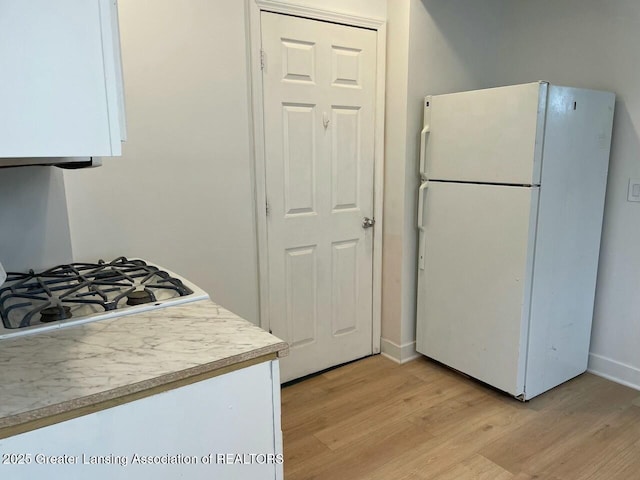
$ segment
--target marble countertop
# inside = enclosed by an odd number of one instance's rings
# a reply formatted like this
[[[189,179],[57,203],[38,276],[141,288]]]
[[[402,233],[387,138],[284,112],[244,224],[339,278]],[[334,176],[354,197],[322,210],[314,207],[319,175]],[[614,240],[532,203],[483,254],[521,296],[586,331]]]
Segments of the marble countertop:
[[[40,422],[41,427],[45,418],[85,409],[110,401],[114,406],[120,399],[166,385],[168,390],[179,381],[213,373],[218,370],[242,365],[268,355],[285,356],[288,352],[287,344],[256,326],[219,306],[209,299],[193,302],[31,335],[10,338],[0,341],[0,438],[8,436],[9,429],[19,433],[33,428],[20,428],[21,424]]]

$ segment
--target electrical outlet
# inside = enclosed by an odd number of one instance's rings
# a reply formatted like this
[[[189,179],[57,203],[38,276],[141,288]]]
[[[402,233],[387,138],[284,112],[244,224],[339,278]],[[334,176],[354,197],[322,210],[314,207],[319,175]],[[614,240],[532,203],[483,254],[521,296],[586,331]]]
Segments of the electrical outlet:
[[[640,179],[629,179],[628,198],[628,202],[640,202]]]

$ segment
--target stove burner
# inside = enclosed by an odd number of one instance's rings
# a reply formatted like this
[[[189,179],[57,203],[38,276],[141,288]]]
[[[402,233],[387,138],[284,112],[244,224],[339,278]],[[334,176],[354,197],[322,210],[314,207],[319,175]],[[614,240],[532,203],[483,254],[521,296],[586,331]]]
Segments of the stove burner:
[[[106,270],[95,274],[94,277],[95,280],[106,280],[114,278],[120,278],[121,274],[113,270]]]
[[[127,295],[127,300],[126,304],[132,306],[148,303],[152,302],[153,300],[152,294],[146,289],[142,290],[136,290],[132,292]]]
[[[29,271],[24,273],[7,272],[7,280],[0,287],[0,337],[4,329],[17,329],[30,327],[39,324],[69,319],[80,320],[106,312],[124,309],[176,300],[180,297],[192,295],[194,292],[179,279],[153,265],[149,265],[142,260],[120,257],[108,263],[100,260],[96,263],[73,263],[61,265],[39,272]]]
[[[72,317],[70,307],[66,306],[60,306],[56,307],[49,307],[44,309],[40,311],[41,316],[40,320],[42,323],[46,323],[68,319]]]

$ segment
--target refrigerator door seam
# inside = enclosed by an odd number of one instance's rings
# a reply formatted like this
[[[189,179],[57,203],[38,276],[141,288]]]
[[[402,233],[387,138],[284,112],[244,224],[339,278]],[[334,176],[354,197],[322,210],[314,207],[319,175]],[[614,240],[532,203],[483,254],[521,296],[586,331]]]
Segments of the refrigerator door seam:
[[[527,293],[529,297],[529,307],[526,330],[526,341],[523,346],[525,350],[524,363],[523,394],[523,401],[530,399],[527,395],[527,382],[529,362],[530,335],[531,333],[531,315],[533,300],[533,287],[535,275],[535,266],[536,248],[538,233],[541,191],[538,191],[538,195],[536,208],[535,231],[532,248],[532,262],[531,266],[529,291]],[[539,184],[542,180],[542,166],[544,158],[544,148],[547,118],[547,107],[549,91],[549,84],[542,81],[540,93],[540,105],[538,125],[536,152],[536,156],[540,155],[537,163]]]
[[[546,125],[547,107],[549,91],[549,83],[541,81],[539,89],[538,110],[538,116],[536,124],[536,130],[533,165],[532,179],[534,183],[540,184],[542,175],[543,152],[544,146],[544,137]]]
[[[432,182],[451,183],[462,184],[483,185],[498,186],[515,187],[519,187],[517,188],[523,187],[528,188],[540,186],[539,184],[520,184],[489,182],[480,182],[460,180],[451,180],[431,179],[427,180]],[[423,179],[424,182],[428,179]]]
[[[526,277],[529,283],[524,294],[525,302],[521,318],[521,321],[525,321],[527,324],[522,326],[522,332],[526,336],[521,341],[521,347],[524,351],[524,355],[520,355],[523,363],[522,388],[522,400],[524,401],[529,399],[527,395],[527,374],[529,350],[529,341],[531,322],[531,309],[533,297],[533,282],[535,271],[536,248],[538,229],[538,221],[540,206],[540,187],[532,187],[532,196],[535,196],[535,201],[531,205],[530,221],[529,254],[530,258],[527,259],[528,267],[528,273]]]

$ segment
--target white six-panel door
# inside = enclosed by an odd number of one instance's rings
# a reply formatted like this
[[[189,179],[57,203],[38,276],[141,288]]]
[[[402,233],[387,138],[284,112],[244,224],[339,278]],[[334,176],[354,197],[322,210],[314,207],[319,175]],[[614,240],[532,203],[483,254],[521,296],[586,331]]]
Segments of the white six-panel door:
[[[267,217],[269,322],[272,332],[290,344],[291,354],[282,361],[282,380],[286,381],[364,356],[372,353],[372,274],[373,228],[363,229],[363,218],[373,216],[374,137],[374,105],[376,61],[376,31],[272,13],[262,12],[261,17],[263,63],[265,162],[268,213]]]

